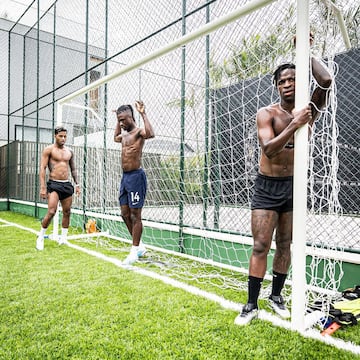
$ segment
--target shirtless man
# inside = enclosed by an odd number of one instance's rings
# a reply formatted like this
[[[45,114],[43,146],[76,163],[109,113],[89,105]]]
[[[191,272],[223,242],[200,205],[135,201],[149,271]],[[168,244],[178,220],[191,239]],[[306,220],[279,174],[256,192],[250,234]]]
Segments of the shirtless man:
[[[74,155],[71,149],[65,146],[67,135],[67,130],[61,126],[55,128],[55,143],[46,147],[42,153],[39,177],[40,177],[40,197],[43,199],[48,199],[48,211],[42,221],[42,227],[38,236],[36,244],[36,249],[40,250],[44,250],[44,236],[49,225],[57,210],[59,199],[61,203],[63,213],[62,224],[62,232],[59,240],[59,244],[65,244],[70,220],[70,216],[72,201],[72,196],[74,192],[74,188],[69,179],[69,166],[70,168],[72,177],[75,182],[76,195],[80,194],[80,187],[74,162]],[[49,168],[49,179],[46,184],[46,168]]]
[[[116,111],[117,121],[114,136],[114,141],[122,143],[122,153],[121,157],[123,174],[120,185],[119,200],[122,217],[132,238],[132,246],[129,254],[123,263],[129,265],[138,260],[139,256],[143,256],[146,250],[143,244],[140,242],[143,228],[141,213],[144,205],[147,187],[147,181],[145,173],[141,166],[142,151],[145,139],[153,138],[155,135],[152,127],[145,112],[145,107],[143,101],[136,101],[135,105],[143,120],[144,124],[144,128],[137,128],[134,117],[132,105],[122,105]]]
[[[298,111],[294,111],[295,101],[295,64],[284,64],[278,67],[274,74],[273,80],[280,97],[280,102],[262,108],[258,111],[256,120],[261,151],[258,175],[255,184],[251,207],[251,222],[253,239],[254,243],[249,266],[248,289],[248,300],[241,312],[236,318],[235,323],[241,325],[247,324],[258,314],[258,298],[267,266],[267,257],[275,230],[276,249],[273,261],[273,273],[272,292],[269,298],[269,302],[274,311],[283,318],[289,318],[290,314],[280,293],[284,285],[291,259],[290,247],[292,238],[293,177],[294,163],[294,133],[302,126],[306,124],[310,127],[319,116],[319,111],[325,106],[327,94],[332,82],[330,74],[316,59],[311,58],[312,74],[318,85],[314,90],[309,105]]]

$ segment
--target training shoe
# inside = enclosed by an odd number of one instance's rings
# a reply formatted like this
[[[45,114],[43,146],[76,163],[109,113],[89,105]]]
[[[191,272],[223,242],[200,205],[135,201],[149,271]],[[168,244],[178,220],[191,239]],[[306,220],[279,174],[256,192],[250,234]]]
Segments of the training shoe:
[[[284,300],[282,296],[280,295],[278,296],[270,295],[269,299],[269,303],[271,307],[274,311],[276,313],[281,317],[285,319],[290,318],[290,313],[288,309],[286,308]]]
[[[139,257],[143,257],[147,251],[148,250],[144,247],[141,247],[140,249],[140,246],[137,252],[137,256]]]
[[[242,309],[242,311],[235,319],[234,324],[239,325],[246,325],[251,322],[251,320],[257,317],[258,313],[258,309],[256,305],[252,303],[246,303]]]
[[[44,238],[40,236],[37,238],[36,245],[36,249],[40,251],[42,251],[44,248]]]
[[[138,260],[138,256],[137,253],[131,252],[130,253],[123,262],[124,265],[130,265],[132,264]]]
[[[64,245],[68,243],[66,239],[63,239],[60,235],[58,242],[59,245]]]

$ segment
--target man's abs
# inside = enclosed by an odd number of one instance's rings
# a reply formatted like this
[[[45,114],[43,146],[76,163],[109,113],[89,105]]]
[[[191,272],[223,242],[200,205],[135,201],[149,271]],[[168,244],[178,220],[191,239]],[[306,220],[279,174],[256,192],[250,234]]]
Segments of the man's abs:
[[[68,180],[69,178],[69,166],[67,162],[61,161],[59,162],[52,162],[49,167],[50,172],[49,175],[49,179],[52,180]]]
[[[293,149],[287,149],[282,150],[279,154],[271,159],[267,158],[263,153],[260,160],[260,164],[259,171],[260,173],[266,176],[275,177],[282,177],[293,176],[294,163],[293,162]]]

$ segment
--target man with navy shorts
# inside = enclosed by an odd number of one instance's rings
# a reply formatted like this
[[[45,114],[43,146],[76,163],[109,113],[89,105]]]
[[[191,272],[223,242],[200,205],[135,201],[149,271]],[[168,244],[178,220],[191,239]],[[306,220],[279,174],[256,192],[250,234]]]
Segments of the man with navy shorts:
[[[119,200],[121,211],[121,215],[132,238],[132,246],[129,254],[123,262],[126,265],[130,265],[138,260],[139,256],[143,256],[146,251],[145,246],[141,243],[141,238],[143,227],[141,214],[146,195],[147,185],[146,175],[141,166],[142,151],[145,140],[156,136],[145,112],[145,107],[143,101],[135,101],[136,108],[143,120],[144,128],[137,128],[134,117],[132,105],[122,105],[116,111],[117,121],[114,136],[114,141],[122,144],[122,154],[121,158],[123,174],[120,185]]]
[[[258,111],[256,119],[259,143],[261,147],[259,170],[255,183],[251,207],[251,226],[254,244],[249,264],[248,289],[248,300],[241,312],[235,320],[235,324],[245,325],[258,315],[258,299],[262,283],[267,267],[267,256],[275,233],[276,248],[273,260],[273,278],[269,304],[276,313],[283,318],[290,318],[290,313],[281,294],[287,275],[291,259],[292,222],[294,153],[294,134],[301,127],[305,125],[311,127],[326,103],[327,94],[332,82],[331,76],[327,70],[318,60],[311,58],[312,74],[318,85],[312,93],[310,104],[302,109],[295,111],[295,64],[282,64],[275,70],[273,79],[280,96],[280,102],[262,108]]]

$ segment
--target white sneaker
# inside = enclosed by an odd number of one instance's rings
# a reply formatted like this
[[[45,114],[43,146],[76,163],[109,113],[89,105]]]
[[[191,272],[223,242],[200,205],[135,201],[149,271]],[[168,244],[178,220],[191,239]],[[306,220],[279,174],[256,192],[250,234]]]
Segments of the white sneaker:
[[[137,256],[139,257],[143,257],[147,251],[148,250],[144,247],[141,247],[140,249],[140,246],[137,252]]]
[[[44,248],[44,238],[40,236],[37,238],[36,245],[36,249],[40,251],[42,251]]]
[[[68,243],[66,239],[63,239],[63,238],[61,235],[58,240],[58,244],[60,245],[64,245]]]
[[[137,261],[138,259],[138,254],[133,252],[130,252],[130,253],[123,262],[124,265],[130,265]]]
[[[252,319],[256,318],[258,314],[258,309],[255,304],[249,303],[248,303],[242,308],[242,312],[235,318],[234,324],[237,325],[242,325],[240,326],[246,325],[250,323]]]
[[[276,313],[281,317],[285,319],[287,319],[291,317],[289,310],[286,308],[284,299],[283,298],[280,294],[279,296],[270,295],[269,299],[269,303],[271,307],[274,311]]]

